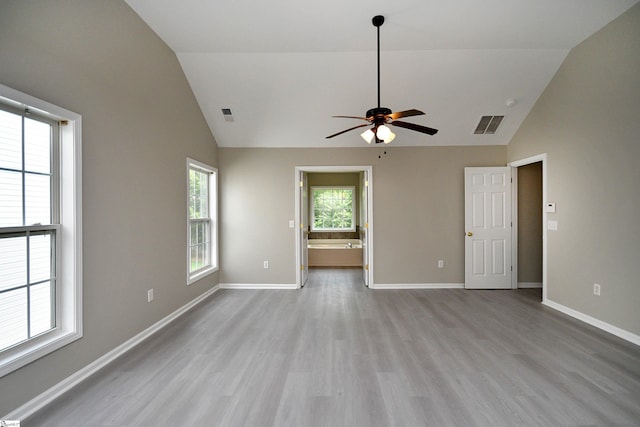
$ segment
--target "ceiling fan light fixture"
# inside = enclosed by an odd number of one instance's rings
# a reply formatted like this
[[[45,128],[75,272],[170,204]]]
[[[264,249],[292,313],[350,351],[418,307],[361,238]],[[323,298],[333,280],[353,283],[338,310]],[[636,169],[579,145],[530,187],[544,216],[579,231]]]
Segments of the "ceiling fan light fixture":
[[[390,143],[389,139],[392,134],[391,130],[386,126],[385,125],[381,125],[379,126],[378,126],[376,131],[376,135],[378,139],[386,142],[388,139]]]
[[[362,138],[370,145],[375,135],[373,131],[371,129],[367,129],[366,131],[361,134]]]
[[[396,135],[394,133],[390,131],[390,134],[388,138],[384,140],[383,141],[384,144],[388,144],[392,142],[395,138]]]

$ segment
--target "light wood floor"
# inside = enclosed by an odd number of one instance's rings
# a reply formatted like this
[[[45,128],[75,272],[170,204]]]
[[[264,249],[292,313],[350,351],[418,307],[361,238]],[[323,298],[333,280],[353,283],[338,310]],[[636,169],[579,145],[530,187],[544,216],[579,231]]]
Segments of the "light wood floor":
[[[26,426],[449,426],[592,426],[640,425],[640,348],[540,305],[540,290],[497,291],[433,290],[369,290],[362,285],[357,269],[312,270],[307,286],[301,290],[221,290],[180,319],[22,424]]]

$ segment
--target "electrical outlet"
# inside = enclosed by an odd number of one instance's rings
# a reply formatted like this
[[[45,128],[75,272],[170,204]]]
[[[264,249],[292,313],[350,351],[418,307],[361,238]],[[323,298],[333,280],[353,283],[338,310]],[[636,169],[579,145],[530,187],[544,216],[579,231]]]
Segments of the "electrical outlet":
[[[154,297],[154,292],[153,288],[147,291],[147,298],[148,302],[149,302],[153,301]]]
[[[265,260],[263,266],[264,264],[264,268],[267,269],[269,268],[269,261]]]
[[[438,260],[438,268],[444,268],[444,260]]]
[[[601,294],[601,285],[596,283],[594,283],[593,288],[593,294],[597,296],[600,296]]]

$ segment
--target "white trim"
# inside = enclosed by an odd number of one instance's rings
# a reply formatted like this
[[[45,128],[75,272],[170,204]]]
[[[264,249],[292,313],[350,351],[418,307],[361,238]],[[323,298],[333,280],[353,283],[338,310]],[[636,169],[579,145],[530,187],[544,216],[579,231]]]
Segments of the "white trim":
[[[518,289],[518,169],[515,167],[511,167],[511,194],[512,198],[511,207],[511,279],[511,289]]]
[[[58,259],[58,286],[56,298],[56,317],[57,327],[53,330],[1,353],[0,373],[1,377],[78,339],[83,336],[82,287],[83,272],[82,263],[82,116],[76,113],[0,84],[0,99],[18,108],[28,108],[55,121],[68,121],[66,125],[59,126],[60,138],[59,144],[60,152],[59,186],[60,232],[56,239],[63,243],[59,246]]]
[[[27,418],[80,383],[142,342],[172,322],[202,301],[217,291],[219,287],[216,285],[191,301],[120,345],[89,364],[34,398],[0,419],[15,419],[22,420]]]
[[[221,289],[234,289],[257,290],[268,289],[272,290],[277,289],[284,289],[288,290],[293,289],[297,289],[300,287],[296,284],[254,284],[232,283],[220,283],[219,285]]]
[[[187,285],[190,285],[203,278],[219,270],[219,246],[218,237],[219,233],[218,226],[218,198],[219,191],[218,186],[218,169],[192,158],[186,157],[186,183],[187,187],[186,192],[187,218],[187,251],[186,255],[187,261]],[[211,265],[205,268],[195,272],[190,272],[190,254],[189,241],[191,232],[189,212],[190,204],[190,169],[196,169],[209,174],[209,220],[211,224],[210,231],[210,239]]]
[[[399,283],[395,283],[393,284],[376,284],[374,289],[434,289],[464,289],[464,283]]]
[[[639,346],[640,346],[640,336],[602,321],[593,317],[550,300],[542,301],[542,304],[588,324]]]
[[[520,289],[529,289],[542,288],[542,282],[518,282],[517,286],[519,290]]]
[[[374,271],[373,254],[374,250],[373,225],[374,221],[373,216],[373,180],[372,165],[364,166],[295,166],[294,175],[295,224],[295,230],[300,230],[301,203],[300,199],[299,182],[300,174],[304,172],[366,172],[368,177],[367,196],[368,228],[367,235],[367,259],[369,279],[369,287],[374,288]],[[296,273],[296,287],[300,289],[301,285],[302,276],[300,268],[301,262],[301,238],[298,232],[294,233],[296,257],[295,269]]]
[[[547,188],[548,179],[547,178],[547,153],[540,154],[511,162],[507,165],[515,168],[538,162],[542,162],[542,205],[546,206],[548,197]],[[542,231],[543,235],[542,248],[542,302],[547,301],[548,290],[547,289],[548,283],[547,252],[547,214],[546,209],[543,209],[542,218]],[[517,187],[515,193],[512,193],[512,204],[517,205]],[[517,264],[517,251],[516,253],[516,259],[512,259],[512,263]],[[517,220],[517,217],[513,218],[514,224]],[[515,237],[517,247],[517,234]]]

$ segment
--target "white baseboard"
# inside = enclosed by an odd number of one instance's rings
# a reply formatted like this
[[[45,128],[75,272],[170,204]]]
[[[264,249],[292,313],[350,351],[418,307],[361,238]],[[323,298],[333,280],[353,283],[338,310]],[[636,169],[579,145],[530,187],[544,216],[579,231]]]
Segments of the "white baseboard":
[[[136,346],[173,321],[218,290],[220,286],[216,286],[202,294],[183,306],[120,345],[42,393],[0,419],[23,420],[27,418],[66,392]]]
[[[464,289],[464,283],[394,283],[392,284],[374,284],[371,289]]]
[[[253,284],[231,283],[220,283],[219,285],[221,289],[248,289],[252,290],[269,289],[298,289],[298,286],[295,284]]]
[[[597,319],[588,315],[547,299],[541,303],[547,306],[602,330],[612,334],[636,345],[640,346],[640,336]]]
[[[542,288],[542,282],[518,282],[518,287],[519,289],[538,288]]]

